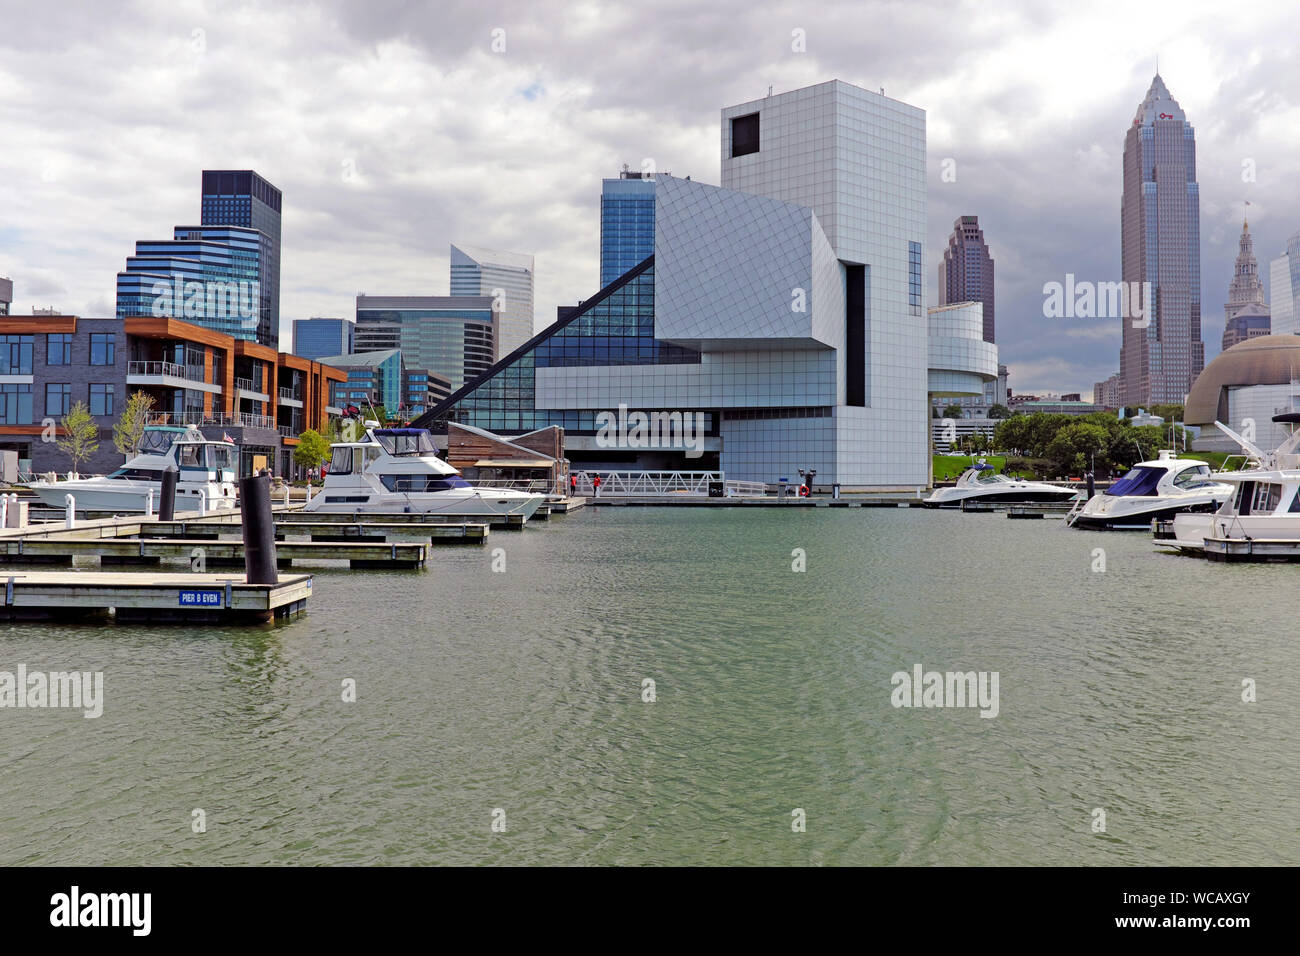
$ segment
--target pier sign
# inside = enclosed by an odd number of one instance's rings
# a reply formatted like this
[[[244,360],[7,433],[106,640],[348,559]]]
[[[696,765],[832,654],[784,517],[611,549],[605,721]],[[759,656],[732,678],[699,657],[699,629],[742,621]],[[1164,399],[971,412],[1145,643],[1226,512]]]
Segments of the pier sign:
[[[178,605],[182,607],[217,608],[222,607],[222,590],[180,590],[179,594]]]

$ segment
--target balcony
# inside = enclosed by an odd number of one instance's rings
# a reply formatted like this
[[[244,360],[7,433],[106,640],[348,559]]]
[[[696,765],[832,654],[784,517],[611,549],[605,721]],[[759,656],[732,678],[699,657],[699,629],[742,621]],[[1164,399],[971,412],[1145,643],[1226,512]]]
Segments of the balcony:
[[[236,377],[234,380],[235,391],[237,400],[240,396],[258,401],[266,402],[270,402],[270,396],[257,385],[253,379],[241,378]]]
[[[131,385],[158,386],[193,389],[214,394],[221,394],[222,386],[205,381],[203,371],[196,367],[163,361],[129,361],[127,367],[127,383]]]
[[[163,412],[150,413],[147,417],[147,425],[186,425],[260,428],[279,431],[276,421],[272,417],[247,413],[228,414],[224,413],[206,415],[200,412],[195,411],[183,413]]]
[[[285,387],[280,387],[278,391],[279,404],[287,407],[302,408],[303,404],[302,399],[296,394],[294,389]]]

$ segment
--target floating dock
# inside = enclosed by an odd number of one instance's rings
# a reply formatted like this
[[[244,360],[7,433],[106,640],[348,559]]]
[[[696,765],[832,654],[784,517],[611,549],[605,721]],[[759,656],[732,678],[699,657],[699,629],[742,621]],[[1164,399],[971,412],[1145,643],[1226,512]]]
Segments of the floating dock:
[[[1205,557],[1211,560],[1229,562],[1285,562],[1300,561],[1300,540],[1290,539],[1273,539],[1261,538],[1231,539],[1208,537],[1204,539],[1203,553]]]
[[[246,584],[241,576],[186,573],[141,574],[67,571],[36,571],[28,572],[0,572],[0,584],[4,590],[4,603],[0,610],[0,620],[45,620],[108,614],[119,622],[251,623],[291,617],[303,613],[312,591],[312,576],[300,574],[282,577],[278,584]]]
[[[487,523],[427,523],[379,520],[314,522],[298,521],[276,523],[277,550],[281,544],[294,544],[286,539],[291,535],[309,538],[313,542],[337,542],[364,539],[379,543],[388,542],[401,542],[413,544],[456,543],[484,543],[489,532]],[[202,542],[237,537],[240,533],[240,526],[196,520],[190,521],[157,522],[142,525],[137,533],[140,538],[188,539]]]
[[[140,538],[107,538],[93,539],[51,538],[0,540],[0,564],[34,564],[71,566],[75,557],[98,558],[101,565],[157,565],[163,560],[183,560],[202,567],[245,567],[244,548],[241,540],[154,537],[148,535]],[[352,568],[419,568],[427,563],[428,542],[347,542],[314,541],[310,542],[276,542],[277,566],[284,568],[302,561],[347,560]]]

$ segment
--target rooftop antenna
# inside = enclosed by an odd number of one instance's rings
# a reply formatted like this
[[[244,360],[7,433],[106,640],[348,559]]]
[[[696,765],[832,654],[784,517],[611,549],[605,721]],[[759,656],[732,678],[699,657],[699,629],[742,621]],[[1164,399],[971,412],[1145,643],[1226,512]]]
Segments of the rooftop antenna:
[[[773,92],[773,86],[769,85],[767,93],[767,97],[771,97]]]

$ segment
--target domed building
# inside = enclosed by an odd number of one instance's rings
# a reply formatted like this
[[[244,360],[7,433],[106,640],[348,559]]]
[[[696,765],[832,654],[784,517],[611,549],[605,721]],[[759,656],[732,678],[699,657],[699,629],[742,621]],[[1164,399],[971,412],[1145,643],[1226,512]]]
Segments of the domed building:
[[[1198,450],[1238,452],[1238,446],[1214,426],[1216,420],[1239,432],[1249,431],[1253,422],[1256,444],[1266,451],[1277,447],[1289,434],[1283,427],[1272,422],[1273,416],[1281,412],[1300,411],[1300,335],[1280,334],[1251,338],[1229,348],[1208,364],[1195,381],[1186,401],[1185,423],[1203,429],[1195,445]]]

